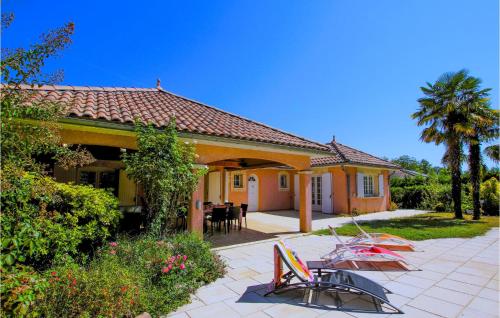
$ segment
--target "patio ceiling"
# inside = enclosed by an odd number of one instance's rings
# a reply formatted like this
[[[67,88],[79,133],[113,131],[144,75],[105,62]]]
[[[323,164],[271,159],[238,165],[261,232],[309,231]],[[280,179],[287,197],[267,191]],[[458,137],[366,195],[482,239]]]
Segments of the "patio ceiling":
[[[268,160],[261,159],[247,158],[240,158],[236,159],[231,159],[213,162],[208,164],[210,166],[216,166],[223,167],[229,170],[245,170],[266,168],[293,169],[293,168],[282,163]]]

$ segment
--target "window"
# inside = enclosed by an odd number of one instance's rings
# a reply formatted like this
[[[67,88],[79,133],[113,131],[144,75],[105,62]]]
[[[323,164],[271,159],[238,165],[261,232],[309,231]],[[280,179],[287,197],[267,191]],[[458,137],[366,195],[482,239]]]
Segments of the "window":
[[[118,189],[119,183],[118,170],[80,170],[79,175],[78,184],[91,185],[96,188],[108,189],[112,189],[112,192],[116,195],[118,195]]]
[[[241,174],[234,174],[233,177],[233,188],[238,189],[244,188],[243,187],[243,175]]]
[[[375,196],[374,189],[374,183],[373,176],[369,175],[365,175],[364,177],[363,175],[364,194],[365,197]]]
[[[279,176],[279,189],[282,190],[289,190],[289,177],[287,173],[281,173],[277,176]]]

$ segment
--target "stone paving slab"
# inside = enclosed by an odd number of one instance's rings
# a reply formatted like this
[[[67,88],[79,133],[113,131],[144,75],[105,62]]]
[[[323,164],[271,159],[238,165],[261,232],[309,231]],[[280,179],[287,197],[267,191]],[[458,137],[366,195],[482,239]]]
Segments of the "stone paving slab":
[[[168,316],[193,318],[202,317],[253,317],[257,318],[282,317],[336,317],[340,318],[357,317],[402,317],[406,318],[467,317],[499,317],[499,228],[494,228],[484,235],[469,239],[439,239],[416,242],[417,248],[423,252],[402,252],[402,254],[419,265],[422,271],[400,272],[385,272],[363,271],[358,273],[376,281],[393,291],[395,294],[388,294],[389,300],[404,311],[405,315],[392,315],[346,311],[328,310],[307,302],[308,296],[302,292],[285,293],[278,296],[263,297],[273,276],[273,241],[268,241],[216,251],[227,262],[227,272],[226,276],[209,285],[202,287],[192,298],[192,303],[181,308]],[[287,244],[293,247],[304,260],[317,259],[334,248],[335,243],[333,237],[308,235],[286,239]],[[344,304],[349,308],[368,308],[371,304],[358,296],[343,295]],[[321,295],[320,302],[334,302],[333,297]]]

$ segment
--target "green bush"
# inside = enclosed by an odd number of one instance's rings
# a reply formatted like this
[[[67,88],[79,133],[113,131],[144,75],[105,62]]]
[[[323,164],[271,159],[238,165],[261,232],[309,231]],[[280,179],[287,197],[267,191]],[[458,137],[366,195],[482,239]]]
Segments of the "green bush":
[[[108,316],[113,317],[133,317],[145,311],[155,316],[168,313],[189,301],[191,293],[204,284],[215,280],[223,274],[223,264],[216,255],[211,252],[209,244],[192,234],[180,234],[163,241],[159,241],[146,237],[132,239],[122,238],[99,250],[97,257],[86,266],[67,265],[48,270],[46,274],[50,284],[44,300],[38,303],[37,311],[44,316],[60,316],[62,312],[69,316],[86,317]]]
[[[103,242],[110,236],[110,232],[117,224],[121,215],[117,207],[118,201],[113,195],[103,190],[93,188],[89,186],[80,186],[58,183],[50,178],[9,168],[2,170],[1,224],[2,228],[0,266],[7,269],[16,264],[31,265],[38,269],[50,266],[56,261],[65,261],[69,258],[77,258],[90,251]]]
[[[400,208],[407,209],[412,209],[435,210],[436,206],[444,207],[444,210],[452,210],[451,189],[451,185],[448,183],[441,183],[438,178],[409,177],[407,178],[397,178],[391,180],[391,198]]]
[[[499,215],[500,193],[500,182],[495,178],[493,177],[488,180],[482,183],[480,189],[481,193],[482,207],[485,214],[492,215]]]

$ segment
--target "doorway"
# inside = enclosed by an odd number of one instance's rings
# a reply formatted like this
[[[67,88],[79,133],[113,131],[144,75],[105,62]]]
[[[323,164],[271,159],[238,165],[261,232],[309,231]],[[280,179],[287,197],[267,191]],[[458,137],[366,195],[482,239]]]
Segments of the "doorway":
[[[258,178],[255,174],[251,174],[248,179],[248,211],[257,211],[258,209],[258,201],[259,197],[258,190],[259,192]]]
[[[312,203],[312,210],[315,211],[322,211],[322,176],[320,175],[313,175],[311,178],[311,183],[312,191],[311,195]]]
[[[209,175],[208,199],[208,201],[212,202],[214,204],[220,204],[221,202],[221,175],[219,171],[215,171],[217,172],[210,172]]]

